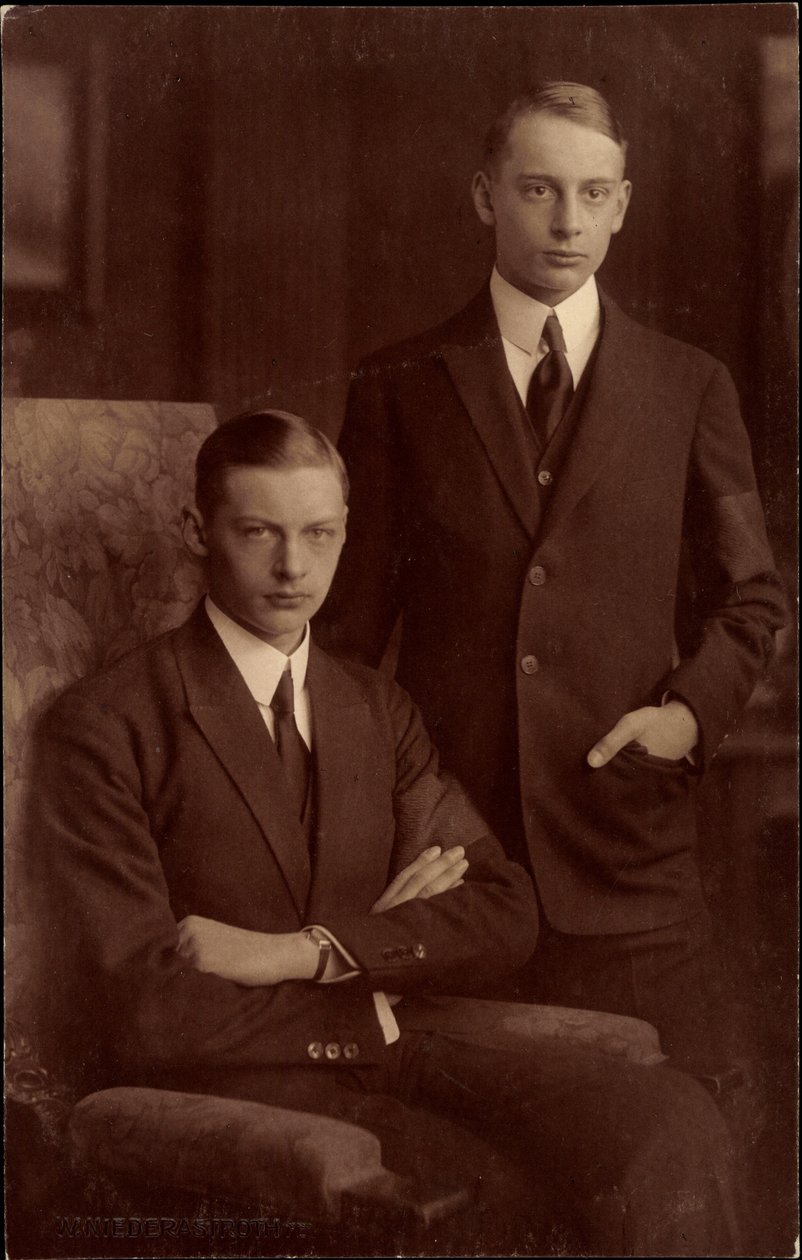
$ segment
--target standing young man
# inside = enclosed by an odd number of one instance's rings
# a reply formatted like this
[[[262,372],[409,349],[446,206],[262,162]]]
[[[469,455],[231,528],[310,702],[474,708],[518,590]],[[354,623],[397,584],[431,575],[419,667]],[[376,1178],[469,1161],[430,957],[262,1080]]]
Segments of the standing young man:
[[[604,98],[583,84],[551,83],[514,102],[491,129],[473,191],[477,214],[495,233],[497,259],[490,282],[462,312],[437,329],[367,359],[353,379],[341,446],[352,476],[350,544],[329,611],[329,642],[374,664],[380,659],[399,613],[404,615],[397,676],[418,702],[448,765],[462,779],[510,852],[533,871],[543,918],[532,992],[547,1000],[638,1014],[658,1025],[667,1052],[691,1062],[717,1057],[707,974],[708,926],[696,858],[692,785],[748,698],[772,651],[784,610],[735,391],[726,369],[705,353],[633,323],[596,285],[595,274],[625,219],[632,188],[625,176],[625,140]]]

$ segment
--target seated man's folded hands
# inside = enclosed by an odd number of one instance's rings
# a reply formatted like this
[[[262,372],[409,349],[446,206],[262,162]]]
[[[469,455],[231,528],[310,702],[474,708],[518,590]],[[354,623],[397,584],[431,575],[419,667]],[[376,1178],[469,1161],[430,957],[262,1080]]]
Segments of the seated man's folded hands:
[[[287,981],[308,981],[315,977],[319,956],[318,948],[305,932],[283,933],[263,933],[241,928],[197,915],[187,915],[178,924],[178,953],[198,969],[247,986],[275,985]],[[456,846],[443,852],[440,847],[434,846],[426,850],[394,878],[372,907],[371,914],[383,913],[414,898],[427,898],[460,886],[468,866],[463,847]],[[333,948],[321,980],[330,981],[352,969]]]

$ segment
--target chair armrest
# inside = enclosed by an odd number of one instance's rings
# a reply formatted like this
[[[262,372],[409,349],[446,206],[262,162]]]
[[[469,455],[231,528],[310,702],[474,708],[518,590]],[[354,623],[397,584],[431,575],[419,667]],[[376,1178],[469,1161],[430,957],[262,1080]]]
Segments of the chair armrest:
[[[590,1046],[604,1053],[646,1066],[665,1062],[657,1031],[650,1023],[633,1017],[609,1013],[513,1002],[498,1002],[484,999],[438,996],[406,1000],[397,1010],[404,1027],[436,1032],[501,1049],[525,1046],[542,1039],[559,1040]]]
[[[205,1195],[287,1211],[295,1218],[338,1222],[344,1209],[385,1212],[425,1225],[460,1208],[468,1198],[464,1191],[437,1198],[420,1194],[416,1187],[382,1167],[380,1140],[368,1131],[337,1119],[241,1100],[134,1087],[118,1087],[92,1094],[75,1106],[68,1127],[74,1160],[110,1173],[148,1180]]]
[[[679,1061],[669,1060],[669,1065],[696,1078],[720,1106],[726,1106],[743,1086],[748,1085],[748,1075],[742,1063],[738,1062],[699,1063],[692,1060],[683,1060]]]

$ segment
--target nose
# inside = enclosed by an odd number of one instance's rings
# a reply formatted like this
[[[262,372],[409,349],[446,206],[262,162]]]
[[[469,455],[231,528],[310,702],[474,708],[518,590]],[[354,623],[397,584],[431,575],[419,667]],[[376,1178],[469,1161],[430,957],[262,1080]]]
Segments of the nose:
[[[305,574],[308,567],[305,547],[301,540],[287,537],[282,540],[274,555],[274,567],[278,575],[287,580],[296,580]]]
[[[558,198],[555,204],[554,216],[552,222],[552,232],[561,239],[567,239],[577,236],[581,230],[581,226],[578,199],[572,195],[565,195]]]

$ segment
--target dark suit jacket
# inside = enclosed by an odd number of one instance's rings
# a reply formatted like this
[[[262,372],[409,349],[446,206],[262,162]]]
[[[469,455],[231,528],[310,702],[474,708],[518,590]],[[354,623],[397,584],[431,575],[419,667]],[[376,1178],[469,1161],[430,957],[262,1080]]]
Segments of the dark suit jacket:
[[[694,831],[687,767],[623,752],[600,772],[585,766],[586,752],[626,711],[657,702],[668,688],[688,702],[700,722],[702,757],[711,757],[749,695],[773,648],[773,632],[783,621],[783,598],[771,556],[735,390],[726,369],[705,353],[637,325],[603,295],[603,330],[584,403],[564,462],[550,487],[540,486],[487,288],[467,308],[440,328],[365,360],[352,382],[341,446],[352,481],[347,546],[325,617],[327,645],[376,664],[401,610],[403,626],[397,676],[416,701],[447,765],[466,785],[510,853],[530,860],[547,917],[557,929],[584,934],[635,931],[676,921],[698,908],[701,894],[692,848]]]
[[[357,1044],[358,1066],[376,1062],[385,1050],[371,994],[376,988],[402,994],[465,986],[521,964],[534,947],[533,892],[525,871],[510,862],[455,783],[438,776],[437,756],[409,699],[394,683],[361,666],[342,667],[311,645],[308,678],[313,723],[317,827],[315,868],[310,871],[305,839],[285,797],[281,766],[257,706],[201,606],[184,626],[130,654],[109,671],[70,690],[56,703],[41,731],[33,836],[52,897],[50,987],[65,984],[82,1044],[104,1043],[105,1062],[97,1077],[237,1093],[237,1075],[310,1063],[310,1043]],[[325,986],[297,982],[253,989],[195,970],[176,953],[177,922],[190,913],[265,933],[293,932],[309,922],[328,926],[364,969],[362,979]],[[379,916],[368,912],[394,872],[430,843],[469,844],[470,865],[464,886],[427,901],[415,900]]]

